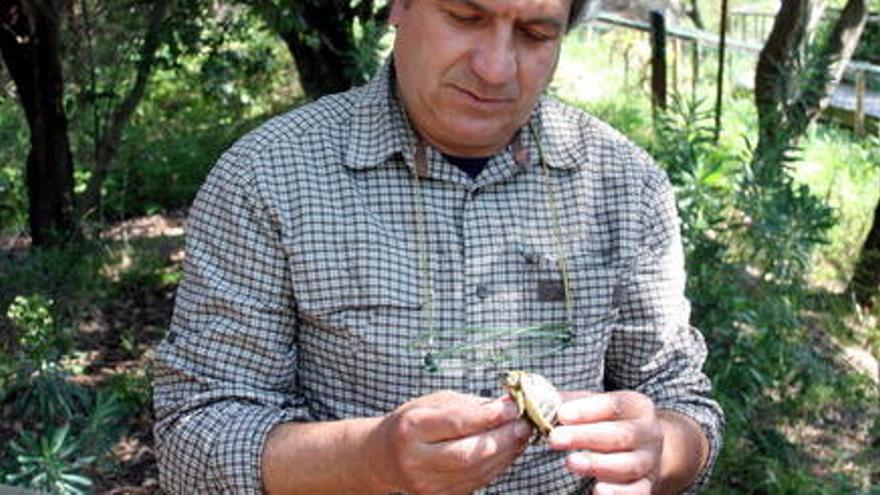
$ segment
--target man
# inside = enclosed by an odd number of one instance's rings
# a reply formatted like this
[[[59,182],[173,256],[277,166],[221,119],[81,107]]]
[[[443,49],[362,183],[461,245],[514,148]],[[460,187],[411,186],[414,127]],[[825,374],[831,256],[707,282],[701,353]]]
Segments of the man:
[[[221,158],[201,190],[190,214],[185,277],[178,293],[172,327],[158,354],[155,388],[157,449],[163,486],[168,492],[293,493],[585,493],[674,493],[703,483],[720,445],[721,414],[700,369],[706,354],[701,336],[688,326],[678,225],[669,183],[648,157],[602,123],[542,95],[556,67],[563,35],[585,6],[578,0],[397,0],[389,18],[397,30],[392,59],[369,85],[320,100],[276,119],[242,139]],[[546,444],[529,445],[530,430],[512,401],[501,396],[498,373],[513,366],[545,375],[565,394],[557,425]],[[523,329],[565,328],[562,344],[535,344]]]

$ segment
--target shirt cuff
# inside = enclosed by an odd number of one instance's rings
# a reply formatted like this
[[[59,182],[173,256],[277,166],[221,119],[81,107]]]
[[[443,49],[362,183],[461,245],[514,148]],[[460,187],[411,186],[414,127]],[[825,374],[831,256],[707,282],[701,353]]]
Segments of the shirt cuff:
[[[261,464],[263,449],[270,430],[277,424],[304,419],[294,410],[271,408],[245,403],[230,402],[222,410],[220,416],[227,419],[224,425],[218,425],[208,472],[208,483],[213,493],[250,494],[263,493]]]

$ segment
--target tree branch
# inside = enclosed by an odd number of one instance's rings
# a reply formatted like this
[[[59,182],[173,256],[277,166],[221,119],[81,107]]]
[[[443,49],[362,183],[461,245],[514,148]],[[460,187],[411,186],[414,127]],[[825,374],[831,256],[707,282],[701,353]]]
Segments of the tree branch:
[[[143,97],[155,60],[155,56],[160,44],[160,34],[166,18],[174,0],[157,0],[153,4],[148,21],[145,37],[140,52],[135,81],[125,98],[114,110],[106,129],[102,134],[98,148],[96,168],[90,180],[84,196],[83,205],[85,211],[95,207],[100,203],[100,189],[107,174],[111,170],[116,157],[124,128]]]

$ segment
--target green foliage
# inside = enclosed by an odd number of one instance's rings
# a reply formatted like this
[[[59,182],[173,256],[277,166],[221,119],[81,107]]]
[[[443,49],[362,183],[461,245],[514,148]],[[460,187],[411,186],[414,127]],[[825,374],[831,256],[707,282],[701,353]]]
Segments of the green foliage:
[[[122,218],[188,207],[215,160],[232,142],[270,116],[282,112],[301,100],[302,94],[291,77],[293,68],[289,55],[275,34],[268,31],[249,9],[231,7],[215,18],[202,11],[199,21],[188,28],[175,30],[173,35],[186,37],[173,42],[161,55],[166,62],[153,75],[150,88],[125,134],[116,168],[111,171],[104,183],[104,210],[97,213],[95,220]]]
[[[81,455],[80,441],[70,435],[70,425],[66,423],[60,427],[48,429],[42,436],[24,430],[18,438],[10,442],[9,447],[18,464],[18,472],[6,474],[6,483],[44,491],[55,494],[79,495],[88,493],[93,483],[84,473],[85,468],[94,461],[94,457]]]
[[[215,161],[225,149],[247,129],[256,123],[247,119],[226,127],[214,127],[199,131],[173,134],[171,130],[151,129],[138,126],[132,128],[128,134],[134,140],[121,151],[121,165],[109,174],[105,182],[104,218],[122,218],[152,214],[158,211],[177,210],[188,207]],[[133,146],[137,135],[142,135],[141,146]]]
[[[27,220],[27,201],[22,168],[13,165],[0,166],[0,233],[7,232],[16,232],[22,230]]]
[[[641,146],[645,148],[649,147],[653,141],[651,133],[650,114],[644,110],[624,101],[614,99],[610,99],[590,105],[590,112],[596,117],[609,124]]]
[[[72,372],[82,373],[82,366],[75,364],[84,355],[75,351],[68,321],[89,314],[88,305],[104,304],[137,285],[140,290],[155,290],[148,272],[166,268],[154,244],[150,251],[155,255],[142,261],[138,249],[128,249],[134,261],[128,261],[110,244],[90,243],[86,245],[34,251],[24,260],[1,259],[0,270],[4,275],[0,300],[6,299],[7,309],[3,314],[13,337],[0,351],[0,432],[11,438],[0,450],[14,454],[0,460],[0,482],[56,493],[91,493],[93,475],[110,462],[108,453],[131,417],[149,409],[151,391],[148,376],[139,372],[118,373],[110,377],[102,387],[90,388],[73,379]],[[26,289],[34,295],[6,297],[2,291]],[[51,299],[41,293],[53,293]],[[115,287],[122,280],[122,287]]]
[[[56,361],[66,352],[70,344],[70,331],[59,331],[50,312],[53,302],[41,295],[37,294],[29,297],[16,296],[7,311],[7,317],[19,331],[18,339],[22,351],[30,361],[37,364],[36,369],[45,369],[52,363]]]
[[[699,110],[699,104],[676,101],[669,112],[658,117],[656,145],[650,151],[667,170],[679,199],[689,274],[688,293],[693,303],[694,323],[705,332],[711,350],[708,371],[727,416],[726,442],[716,469],[714,492],[726,493],[733,489],[740,493],[850,493],[858,488],[846,477],[818,480],[809,470],[809,463],[790,439],[780,433],[780,427],[816,419],[835,407],[869,412],[879,393],[870,383],[836,371],[826,358],[813,349],[809,330],[801,315],[810,305],[805,282],[811,254],[824,241],[835,220],[831,210],[822,200],[792,179],[790,164],[796,150],[782,145],[773,156],[774,163],[765,160],[760,168],[754,167],[755,159],[713,144],[709,115]]]
[[[865,27],[857,47],[853,55],[853,59],[870,62],[876,64],[880,64],[880,22],[874,21],[866,23]]]
[[[77,414],[57,424],[36,422],[31,423],[33,429],[22,429],[16,438],[10,441],[8,447],[15,457],[9,465],[4,466],[5,480],[9,484],[56,493],[78,494],[91,492],[92,481],[89,476],[94,466],[111,447],[121,432],[124,419],[137,409],[121,397],[118,387],[111,387],[88,395],[88,401]]]
[[[24,165],[29,144],[27,124],[16,101],[12,99],[0,97],[0,234],[22,232],[27,222],[27,195],[24,183]]]
[[[355,42],[354,49],[347,56],[349,60],[348,65],[350,73],[348,77],[353,81],[368,81],[379,69],[381,62],[380,54],[388,50],[388,46],[383,42],[386,31],[384,21],[373,18],[364,21],[357,18],[353,22],[353,31]]]
[[[3,390],[0,399],[13,398],[13,410],[16,415],[24,417],[57,418],[69,419],[75,416],[87,398],[83,389],[67,381],[67,374],[59,365],[60,359],[71,349],[70,329],[56,324],[51,313],[52,301],[38,294],[29,297],[17,296],[9,306],[6,314],[17,336],[12,352],[6,351],[10,364],[0,380]]]
[[[70,349],[69,335],[54,320],[51,301],[42,296],[16,297],[6,313],[16,332],[15,350],[0,352],[0,391],[0,405],[11,405],[5,411],[4,423],[14,418],[21,423],[17,436],[6,447],[15,457],[0,466],[0,478],[11,484],[55,493],[70,494],[89,493],[92,483],[87,471],[112,445],[121,431],[124,419],[134,411],[145,406],[142,390],[124,381],[95,393],[70,379],[70,375],[63,367],[62,360]]]
[[[673,111],[657,114],[657,132],[659,139],[653,141],[650,149],[659,163],[666,164],[670,179],[676,186],[678,204],[682,215],[683,238],[689,251],[704,248],[705,236],[711,233],[716,234],[727,227],[726,214],[731,206],[728,201],[734,193],[734,185],[741,171],[736,168],[737,159],[724,149],[716,146],[713,139],[712,114],[702,109],[702,103],[686,101],[676,97],[672,103]]]
[[[796,172],[798,181],[808,185],[827,200],[835,209],[840,222],[829,232],[830,243],[820,247],[814,254],[812,261],[813,267],[809,279],[812,284],[833,288],[849,280],[867,232],[873,219],[873,212],[880,198],[880,137],[870,137],[856,140],[848,130],[829,126],[817,128],[814,132],[809,133],[805,142],[804,162],[799,165]]]
[[[100,243],[73,244],[63,247],[46,248],[29,252],[25,260],[8,259],[0,260],[3,282],[0,286],[0,308],[8,307],[18,294],[40,294],[47,299],[55,301],[56,309],[54,320],[63,321],[69,317],[69,308],[81,304],[84,309],[90,307],[91,302],[103,299],[106,295],[107,288],[98,275],[105,260],[101,256],[102,248]]]
[[[152,399],[151,377],[147,374],[137,374],[133,372],[125,372],[112,375],[108,380],[107,387],[118,402],[123,407],[131,411],[140,411],[147,410],[151,407]]]

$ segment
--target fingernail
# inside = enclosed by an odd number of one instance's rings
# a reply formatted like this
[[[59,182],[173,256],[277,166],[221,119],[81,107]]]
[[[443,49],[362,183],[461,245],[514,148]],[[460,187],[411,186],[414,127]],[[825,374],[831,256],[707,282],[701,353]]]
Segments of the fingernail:
[[[515,426],[515,433],[518,438],[523,439],[528,438],[531,434],[532,430],[530,425],[524,421],[518,421]]]
[[[571,440],[571,435],[564,428],[556,427],[551,432],[549,437],[550,447],[555,448],[564,448],[568,446]]]

